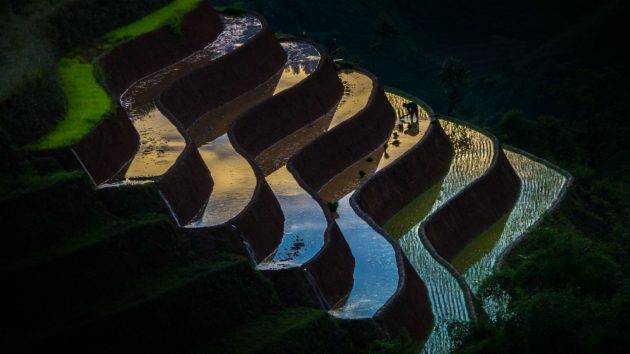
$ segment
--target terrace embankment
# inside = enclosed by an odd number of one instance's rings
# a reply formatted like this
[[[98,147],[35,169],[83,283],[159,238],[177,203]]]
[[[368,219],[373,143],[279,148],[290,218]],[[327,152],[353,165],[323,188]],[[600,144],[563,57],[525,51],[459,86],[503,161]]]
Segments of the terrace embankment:
[[[309,193],[317,202],[323,210],[328,224],[324,233],[323,244],[316,254],[298,268],[309,283],[319,292],[319,296],[328,308],[335,308],[342,305],[353,287],[354,260],[348,244],[341,232],[326,202],[317,191],[327,182],[353,164],[359,159],[378,148],[387,140],[394,125],[396,117],[378,80],[368,73],[362,73],[368,76],[372,84],[368,101],[362,104],[360,110],[352,112],[349,117],[344,117],[346,109],[352,111],[354,97],[346,98],[349,103],[337,109],[342,111],[333,117],[331,124],[334,128],[304,148],[289,160],[288,167],[301,187]]]
[[[291,88],[277,95],[247,112],[236,121],[231,129],[231,133],[246,152],[255,158],[267,149],[283,138],[288,136],[299,129],[323,116],[333,108],[341,98],[343,87],[335,71],[333,62],[323,54],[319,66],[305,79]]]
[[[198,7],[183,16],[181,24],[182,34],[177,34],[171,26],[165,26],[118,45],[103,55],[100,61],[105,73],[105,84],[113,96],[119,96],[133,83],[145,76],[177,62],[189,55],[201,49],[216,38],[223,27],[221,19],[207,1],[203,1]],[[96,185],[101,185],[128,168],[134,156],[141,147],[140,137],[130,120],[129,112],[119,107],[97,126],[84,138],[73,146],[73,150]],[[165,119],[163,125],[170,126]]]
[[[355,195],[356,204],[379,225],[382,225],[399,210],[418,196],[426,191],[448,172],[454,151],[448,137],[440,125],[435,123],[430,125],[422,140],[397,161],[393,163],[381,172],[372,177]]]
[[[376,78],[369,74],[373,78],[374,85],[373,92],[367,105],[351,119],[340,124],[332,130],[307,146],[292,158],[291,162],[293,169],[304,183],[314,190],[319,190],[335,176],[364,156],[370,153],[387,141],[396,121],[396,115],[389,103],[382,87]],[[317,160],[317,164],[311,163]],[[335,124],[334,120],[331,124]]]
[[[208,1],[202,1],[196,8],[184,15],[181,21],[181,26],[178,32],[173,26],[169,25],[162,27],[116,46],[102,56],[99,62],[106,73],[105,82],[107,87],[114,96],[118,96],[134,82],[149,74],[172,64],[201,49],[216,39],[223,27],[221,18]]]
[[[292,120],[303,120],[305,125],[317,119],[334,107],[341,95],[342,89],[331,61],[321,49],[313,43],[301,40],[289,40],[281,42],[289,57],[283,72],[269,98],[253,108],[240,115],[231,127],[228,134],[234,148],[251,164],[257,180],[250,203],[230,222],[237,228],[231,228],[232,232],[237,231],[251,249],[255,262],[260,262],[277,248],[283,233],[282,230],[285,219],[278,205],[278,201],[260,169],[254,161],[256,152],[266,145],[274,143],[274,139],[281,139],[280,134],[289,134],[294,130],[299,128]]]
[[[110,116],[103,121],[83,139],[72,148],[95,185],[99,185],[105,182],[114,175],[118,174],[123,166],[124,166],[132,159],[140,145],[139,136],[133,125],[122,108],[118,107]]]
[[[423,227],[425,235],[440,257],[449,262],[470,242],[502,217],[511,211],[520,194],[520,179],[497,142],[495,145],[494,158],[489,168],[485,173],[439,209],[426,221]]]
[[[405,153],[400,158],[372,177],[354,193],[351,202],[355,210],[388,240],[394,249],[398,267],[399,283],[396,291],[383,307],[376,312],[374,319],[384,331],[391,335],[395,335],[405,332],[417,340],[424,339],[431,329],[433,324],[430,301],[424,284],[404,254],[399,244],[380,227],[386,220],[412,200],[415,196],[425,192],[441,178],[448,171],[453,153],[453,149],[449,139],[438,122],[430,125],[421,141]]]
[[[193,137],[198,139],[197,143],[205,163],[213,172],[215,188],[199,220],[186,226],[190,229],[199,229],[193,232],[200,235],[199,242],[203,240],[203,230],[220,229],[231,234],[234,242],[245,246],[251,259],[256,263],[260,262],[275,250],[282,237],[283,216],[273,192],[269,187],[262,173],[253,160],[239,144],[239,138],[231,133],[226,135],[225,131],[232,122],[258,103],[263,106],[287,92],[291,92],[294,86],[307,79],[316,71],[322,68],[324,63],[320,49],[309,42],[298,40],[291,40],[280,43],[289,56],[283,69],[262,85],[230,102],[222,107],[207,114],[189,129]],[[273,111],[256,117],[269,121],[274,119]],[[209,127],[201,133],[196,132],[199,127]],[[251,92],[260,92],[252,96]]]
[[[206,113],[261,85],[281,69],[288,57],[263,17],[255,14],[254,15],[262,25],[262,28],[249,40],[230,52],[214,60],[206,65],[183,76],[174,82],[159,95],[159,99],[187,129]]]

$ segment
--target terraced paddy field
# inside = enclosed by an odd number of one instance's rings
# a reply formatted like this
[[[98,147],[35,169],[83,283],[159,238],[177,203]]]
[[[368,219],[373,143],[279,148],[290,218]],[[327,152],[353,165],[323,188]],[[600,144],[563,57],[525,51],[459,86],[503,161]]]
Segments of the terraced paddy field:
[[[421,101],[392,90],[384,95],[398,118],[391,131],[394,117],[385,101],[381,87],[372,75],[358,69],[338,70],[317,46],[304,40],[279,41],[270,35],[273,44],[283,47],[288,59],[265,74],[264,82],[239,94],[184,124],[160,104],[162,95],[175,81],[219,59],[229,63],[266,27],[261,17],[250,15],[221,15],[223,30],[214,42],[174,64],[165,67],[133,83],[122,94],[119,101],[140,137],[139,150],[122,170],[97,188],[117,186],[98,193],[137,190],[128,186],[153,182],[182,160],[178,158],[191,145],[198,150],[204,177],[212,176],[212,191],[196,219],[184,225],[163,215],[142,223],[118,220],[98,226],[98,236],[72,244],[64,241],[32,258],[10,264],[6,273],[23,272],[45,277],[56,272],[65,285],[55,300],[61,303],[75,288],[70,272],[73,258],[96,268],[103,281],[82,273],[88,283],[86,306],[69,307],[74,317],[89,316],[93,308],[103,309],[88,321],[61,320],[60,332],[44,333],[42,337],[66,336],[65,327],[108,323],[125,323],[126,314],[154,302],[162,306],[162,301],[175,303],[181,291],[187,300],[202,288],[213,292],[211,299],[223,298],[222,285],[231,284],[225,303],[242,316],[229,325],[236,329],[215,345],[241,350],[233,341],[242,333],[255,333],[259,323],[269,320],[291,331],[317,323],[334,324],[332,318],[374,323],[394,338],[408,328],[390,331],[377,314],[394,300],[407,301],[408,309],[417,304],[399,294],[412,271],[420,277],[414,295],[420,297],[425,285],[435,323],[422,349],[427,353],[446,353],[452,348],[447,326],[450,321],[474,320],[467,297],[468,285],[474,293],[492,270],[500,256],[559,199],[568,177],[544,162],[510,148],[504,151],[523,184],[516,206],[464,247],[447,270],[420,234],[424,222],[489,170],[499,145],[493,137],[462,122],[444,118],[437,119],[455,151],[447,170],[433,185],[383,222],[384,233],[353,202],[358,190],[380,175],[391,178],[385,171],[412,154],[431,130],[432,110]],[[339,95],[312,119],[294,119],[302,125],[252,156],[236,141],[235,126],[251,111],[288,93],[310,94],[294,89],[311,78],[327,63]],[[280,309],[270,281],[258,279],[265,273],[303,268],[309,290],[317,295],[321,305],[317,312]],[[252,225],[263,241],[278,242],[266,251],[262,261],[252,252],[249,264],[244,258],[216,256],[225,248],[244,254],[249,242],[233,221],[255,202],[254,194],[262,184],[274,193],[257,212]],[[314,145],[320,155],[324,149],[318,142],[333,146],[342,139],[353,142],[323,157],[313,156],[306,162],[307,168],[339,157],[344,165],[309,170],[327,177],[317,188],[309,186],[291,160]],[[127,244],[128,234],[135,234],[134,224],[144,231],[147,224],[164,233],[167,256],[157,260],[143,247]],[[180,318],[194,318],[194,326],[212,318],[220,318],[207,332],[227,333],[220,322],[230,317],[228,310],[197,298],[208,317],[183,312]],[[330,227],[338,227],[341,250],[318,265],[325,269],[317,278],[304,266],[324,252]],[[353,278],[333,302],[327,302],[320,284],[322,274],[336,280],[341,270]],[[282,238],[278,241],[266,228],[266,211],[278,206],[282,212]],[[240,313],[236,301],[242,284],[229,283],[240,276],[257,285],[244,294],[252,303]],[[151,232],[144,232],[135,242],[154,250],[162,250]],[[116,288],[117,277],[109,277],[120,254],[130,264],[115,271],[125,283]],[[407,114],[404,104],[414,100],[421,108],[416,121]],[[276,129],[274,112],[267,112],[259,119]],[[48,330],[57,323],[54,309],[40,330]],[[186,189],[190,170],[182,170],[180,189]],[[484,303],[485,309],[491,318],[499,303]],[[260,348],[279,339],[255,334],[261,338]],[[13,317],[26,319],[30,309],[18,309]],[[153,190],[155,200],[167,200],[160,191]],[[206,232],[211,235],[200,243],[196,235]],[[168,213],[156,207],[141,213]],[[97,291],[112,286],[118,294]],[[211,227],[220,225],[224,227],[215,236]],[[297,280],[282,286],[305,286]],[[111,235],[111,229],[118,230],[111,240],[99,233]],[[229,241],[223,231],[238,234]],[[422,314],[424,323],[430,324],[430,315]],[[368,148],[352,149],[362,144],[366,138]],[[369,127],[360,132],[355,122]],[[270,315],[267,306],[283,316]],[[406,258],[414,270],[406,270]],[[347,269],[335,268],[343,262]],[[204,108],[204,102],[192,102]]]
[[[289,57],[281,72],[256,89],[257,93],[254,97],[248,95],[236,99],[227,105],[228,109],[222,108],[220,115],[213,111],[211,117],[201,117],[205,122],[201,125],[208,130],[196,136],[219,136],[215,138],[206,138],[197,143],[203,160],[211,172],[214,184],[211,196],[200,219],[187,226],[192,228],[217,225],[224,223],[238,215],[247,205],[250,201],[257,183],[255,174],[249,162],[240,154],[236,150],[230,141],[226,131],[232,121],[241,113],[268,98],[292,87],[308,77],[318,65],[321,55],[315,47],[305,42],[285,42],[281,44]],[[201,129],[198,125],[195,129]]]
[[[517,202],[512,211],[480,236],[457,256],[453,263],[458,270],[463,274],[473,291],[477,291],[482,283],[491,273],[496,262],[503,252],[520,236],[533,225],[540,220],[556,201],[568,181],[566,176],[555,169],[545,164],[523,154],[507,149],[503,150],[522,181],[521,193]],[[501,304],[485,303],[484,308],[491,317],[497,312],[495,307]]]
[[[349,119],[365,107],[372,92],[372,80],[365,74],[350,70],[339,72],[340,78],[344,85],[344,93],[339,103],[331,113],[325,115],[309,126],[303,128],[275,144],[264,152],[260,161],[270,160],[268,156],[272,153],[277,153],[276,159],[271,160],[272,167],[263,168],[263,170],[276,170],[265,177],[279,202],[285,217],[283,239],[272,259],[259,265],[259,269],[275,269],[298,266],[311,259],[321,248],[324,242],[324,235],[328,223],[319,203],[305,190],[301,186],[286,167],[287,160],[297,151],[299,146],[303,146],[320,135]]]
[[[401,210],[384,224],[384,228],[397,239],[407,257],[427,286],[436,323],[434,329],[425,345],[425,351],[429,353],[437,353],[448,352],[449,342],[447,325],[450,320],[469,320],[464,293],[454,277],[443,267],[436,260],[426,248],[418,234],[422,222],[433,212],[473,181],[481,176],[489,166],[492,159],[492,140],[480,132],[463,125],[444,120],[439,120],[452,142],[455,152],[449,171],[440,182]]]
[[[224,29],[217,39],[202,50],[194,53],[177,63],[162,69],[136,82],[121,95],[120,101],[140,136],[140,146],[138,152],[124,172],[107,183],[107,186],[131,183],[138,183],[150,181],[164,174],[175,162],[186,146],[186,141],[176,125],[170,120],[155,106],[154,99],[165,87],[184,74],[193,70],[234,50],[253,37],[262,27],[261,23],[255,16],[245,16],[239,17],[226,16],[222,18],[224,25]]]

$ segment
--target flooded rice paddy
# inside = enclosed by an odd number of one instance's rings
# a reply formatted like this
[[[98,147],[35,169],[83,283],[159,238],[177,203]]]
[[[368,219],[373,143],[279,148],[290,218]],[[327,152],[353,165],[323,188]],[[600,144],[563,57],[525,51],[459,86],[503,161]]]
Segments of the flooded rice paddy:
[[[369,177],[396,160],[422,139],[429,126],[429,117],[426,111],[420,109],[419,118],[412,121],[401,105],[409,100],[395,94],[387,93],[388,100],[397,113],[398,121],[387,143],[387,147],[378,149],[337,176],[320,190],[320,194],[325,200],[338,201],[337,222],[349,245],[355,259],[354,280],[353,288],[346,302],[342,307],[331,312],[335,316],[348,319],[372,317],[396,291],[398,283],[398,271],[395,253],[391,244],[355,212],[350,203],[352,195]]]
[[[201,218],[187,226],[192,227],[212,226],[224,223],[238,215],[247,206],[251,199],[257,184],[255,173],[247,160],[237,152],[231,143],[226,132],[232,121],[241,113],[247,110],[263,100],[281,92],[295,85],[307,77],[317,68],[321,56],[315,47],[305,42],[285,42],[281,44],[287,53],[287,61],[280,73],[264,84],[205,117],[201,119],[203,123],[196,125],[195,130],[204,129],[202,133],[193,132],[194,139],[199,146],[199,150],[203,159],[211,173],[214,183],[213,190]]]
[[[492,140],[479,132],[465,126],[441,119],[440,123],[451,140],[455,151],[450,168],[445,177],[431,188],[399,211],[389,220],[385,223],[384,227],[390,234],[396,238],[411,263],[427,287],[435,322],[435,326],[425,345],[425,353],[445,353],[449,351],[449,341],[447,327],[448,321],[455,320],[467,320],[468,318],[464,293],[453,276],[432,257],[423,244],[418,234],[420,225],[429,215],[473,181],[482,175],[490,165],[493,154]]]
[[[111,185],[148,182],[164,174],[174,163],[185,147],[186,141],[175,125],[157,109],[154,103],[154,99],[162,90],[176,79],[189,72],[236,49],[261,30],[262,24],[259,19],[253,16],[236,17],[232,16],[223,16],[224,30],[216,40],[201,50],[194,53],[182,60],[147,76],[133,83],[120,97],[121,105],[125,110],[140,136],[140,146],[138,152],[125,170],[105,185]]]
[[[567,180],[565,176],[553,169],[524,155],[504,149],[505,153],[521,180],[521,193],[512,211],[505,216],[485,233],[470,244],[475,247],[467,247],[457,256],[459,269],[475,293],[482,283],[491,273],[497,259],[513,241],[542,217],[559,196]],[[484,304],[486,312],[492,317],[497,312],[492,303]]]
[[[370,77],[360,72],[349,70],[344,70],[338,73],[344,86],[344,93],[339,103],[333,110],[310,125],[281,140],[261,154],[262,158],[257,158],[263,170],[269,172],[266,179],[279,202],[285,218],[283,240],[271,260],[259,264],[259,269],[275,269],[299,266],[313,257],[323,247],[324,233],[327,227],[327,221],[319,203],[299,185],[293,176],[285,166],[288,159],[301,148],[328,130],[352,117],[367,105],[374,84]],[[271,153],[277,154],[272,157]]]

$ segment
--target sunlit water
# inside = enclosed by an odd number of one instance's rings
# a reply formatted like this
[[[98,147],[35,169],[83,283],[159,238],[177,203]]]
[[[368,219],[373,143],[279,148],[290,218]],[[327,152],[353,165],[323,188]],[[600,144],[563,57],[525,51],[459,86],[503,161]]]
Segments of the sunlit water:
[[[150,181],[164,174],[174,163],[185,147],[185,140],[174,124],[159,111],[154,103],[154,98],[168,85],[176,79],[189,72],[236,49],[261,30],[262,24],[256,17],[250,16],[235,17],[231,16],[222,16],[224,29],[214,42],[176,63],[166,67],[139,80],[132,84],[120,97],[121,105],[125,110],[140,136],[140,146],[138,151],[124,173],[107,182],[107,185],[126,183],[141,183]]]
[[[474,262],[469,259],[460,270],[475,293],[481,284],[491,273],[497,259],[514,240],[540,219],[560,195],[563,187],[567,181],[566,177],[554,169],[520,154],[508,150],[504,150],[507,157],[522,181],[520,196],[515,206],[509,215],[503,218],[495,228],[495,232],[490,232],[490,236],[484,235],[491,240],[483,243],[457,256],[473,258]],[[492,318],[497,311],[491,302],[483,305],[488,313]]]
[[[439,183],[402,209],[384,224],[385,229],[396,238],[411,263],[427,287],[435,322],[434,328],[425,345],[425,353],[448,353],[450,348],[447,327],[448,322],[454,320],[467,320],[468,318],[464,294],[458,283],[449,272],[438,263],[425,248],[418,234],[420,224],[433,212],[474,180],[480,177],[488,168],[493,157],[492,141],[484,135],[470,128],[444,120],[439,121],[453,144],[455,151],[449,171]]]
[[[380,148],[360,161],[322,188],[319,195],[328,200],[338,200],[339,205],[337,212],[339,216],[337,222],[350,247],[355,260],[354,279],[353,288],[346,302],[342,307],[330,312],[336,316],[342,318],[368,318],[374,315],[396,291],[398,284],[398,270],[395,253],[391,244],[356,213],[349,203],[355,190],[359,187],[371,176],[395,161],[419,142],[428,129],[429,119],[427,112],[421,109],[418,120],[411,124],[402,105],[407,99],[387,92],[387,97],[397,113],[398,121],[384,151]]]
[[[287,53],[287,61],[279,76],[255,89],[257,92],[255,96],[250,92],[237,99],[226,109],[219,109],[223,114],[215,114],[206,118],[203,127],[207,129],[206,136],[202,134],[193,134],[202,137],[205,141],[199,144],[199,150],[204,161],[211,172],[214,183],[211,195],[201,218],[187,226],[192,227],[210,226],[224,223],[238,215],[247,205],[251,199],[257,183],[255,174],[249,162],[235,150],[228,138],[226,131],[233,119],[254,105],[297,84],[310,75],[319,64],[320,54],[314,46],[304,42],[283,42],[282,46]]]
[[[372,91],[373,83],[370,77],[359,72],[348,70],[343,70],[339,74],[344,86],[344,93],[337,107],[331,112],[312,124],[289,136],[275,144],[262,154],[263,158],[256,159],[262,164],[263,170],[270,172],[266,179],[279,202],[285,218],[283,239],[272,259],[259,265],[259,269],[275,269],[299,266],[313,257],[321,249],[324,240],[323,236],[327,226],[327,221],[319,203],[315,200],[303,189],[299,185],[293,176],[285,167],[287,160],[302,147],[326,131],[354,116],[358,112],[366,106]],[[274,159],[270,152],[277,154]]]

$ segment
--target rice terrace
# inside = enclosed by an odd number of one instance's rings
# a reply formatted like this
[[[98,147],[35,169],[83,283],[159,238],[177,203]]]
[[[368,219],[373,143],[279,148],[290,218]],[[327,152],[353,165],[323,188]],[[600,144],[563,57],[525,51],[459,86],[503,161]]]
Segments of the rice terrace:
[[[156,0],[8,0],[1,2],[0,77],[0,203],[2,212],[3,352],[342,353],[629,353],[630,297],[630,201],[628,147],[628,47],[612,39],[628,18],[628,5],[622,1],[574,3],[562,0],[543,2],[479,0],[460,2],[345,0],[298,1]]]

